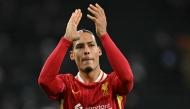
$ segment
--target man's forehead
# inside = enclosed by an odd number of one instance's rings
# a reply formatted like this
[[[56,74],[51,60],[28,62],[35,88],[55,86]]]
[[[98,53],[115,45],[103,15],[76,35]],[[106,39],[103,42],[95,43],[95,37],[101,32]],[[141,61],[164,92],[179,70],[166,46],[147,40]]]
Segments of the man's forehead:
[[[79,34],[80,39],[76,41],[74,41],[74,45],[81,44],[83,44],[91,42],[91,43],[95,42],[96,44],[96,41],[94,35],[93,35],[89,33],[86,32]]]
[[[95,39],[94,35],[87,32],[82,32],[84,33],[79,33],[79,36],[82,38],[91,38]]]

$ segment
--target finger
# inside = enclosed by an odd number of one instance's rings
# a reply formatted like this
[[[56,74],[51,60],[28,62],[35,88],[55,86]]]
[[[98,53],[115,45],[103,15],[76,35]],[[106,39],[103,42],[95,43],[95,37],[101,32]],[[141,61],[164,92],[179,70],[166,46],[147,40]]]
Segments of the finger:
[[[80,9],[77,9],[76,15],[76,19],[78,19],[79,15],[80,15],[81,11]]]
[[[97,7],[93,6],[95,5],[90,4],[89,6],[92,10],[97,11],[98,11]]]
[[[87,17],[96,23],[96,20],[98,20],[94,17],[88,14],[87,13]]]
[[[73,16],[73,22],[76,22],[77,21],[77,17],[78,9],[76,9]]]
[[[74,12],[73,12],[69,20],[69,22],[73,22]]]
[[[76,24],[78,25],[82,17],[82,14],[80,9],[79,8],[78,13]]]
[[[80,36],[83,32],[83,30],[79,30],[78,32],[77,30],[78,36],[79,38]]]
[[[78,32],[79,34],[83,33],[83,30],[79,30]]]
[[[98,15],[98,13],[89,7],[87,8],[90,13],[92,13],[96,18]]]
[[[100,5],[96,3],[95,6],[98,7],[96,8],[100,10],[101,14],[105,15],[104,10]]]

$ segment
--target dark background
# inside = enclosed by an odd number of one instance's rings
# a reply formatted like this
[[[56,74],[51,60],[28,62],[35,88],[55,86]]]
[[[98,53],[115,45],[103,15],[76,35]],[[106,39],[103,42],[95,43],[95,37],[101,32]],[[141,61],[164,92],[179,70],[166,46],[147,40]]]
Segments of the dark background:
[[[37,80],[44,62],[57,44],[60,39],[65,33],[66,26],[72,12],[77,8],[82,9],[83,15],[82,21],[80,23],[78,29],[88,29],[95,33],[95,27],[93,22],[86,17],[87,12],[87,8],[90,3],[98,3],[104,8],[107,18],[108,25],[107,29],[110,36],[128,60],[134,74],[135,82],[133,90],[128,96],[125,109],[190,109],[190,0],[121,0],[123,1],[109,0],[0,0],[0,109],[58,109],[59,107],[58,103],[49,99],[42,91],[38,85]],[[61,73],[71,72],[75,75],[78,71],[74,62],[70,60],[68,54],[67,54],[62,67],[61,68]],[[102,70],[108,73],[112,71],[112,70],[105,53],[100,57]]]

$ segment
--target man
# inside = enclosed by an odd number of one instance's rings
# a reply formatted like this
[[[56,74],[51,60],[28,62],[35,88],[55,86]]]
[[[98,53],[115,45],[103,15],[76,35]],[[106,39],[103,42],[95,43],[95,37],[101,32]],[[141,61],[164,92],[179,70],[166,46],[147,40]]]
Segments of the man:
[[[74,11],[67,25],[66,32],[64,36],[60,41],[55,49],[48,58],[43,67],[40,75],[38,81],[39,84],[42,89],[51,99],[59,101],[61,109],[108,109],[124,109],[125,99],[126,101],[126,95],[132,90],[133,84],[133,75],[130,67],[128,62],[116,46],[109,36],[106,29],[107,25],[106,17],[102,8],[97,4],[94,5],[90,4],[87,10],[95,16],[87,15],[88,18],[95,22],[97,36],[99,37],[108,57],[110,63],[114,70],[111,74],[107,74],[100,69],[99,57],[102,53],[101,49],[97,45],[94,35],[90,31],[86,30],[81,30],[77,32],[77,27],[81,19],[82,15],[80,8]],[[70,74],[58,74],[61,65],[65,55],[67,51],[71,44],[73,44],[73,49],[70,55],[71,60],[75,60],[77,66],[79,71],[76,77]]]

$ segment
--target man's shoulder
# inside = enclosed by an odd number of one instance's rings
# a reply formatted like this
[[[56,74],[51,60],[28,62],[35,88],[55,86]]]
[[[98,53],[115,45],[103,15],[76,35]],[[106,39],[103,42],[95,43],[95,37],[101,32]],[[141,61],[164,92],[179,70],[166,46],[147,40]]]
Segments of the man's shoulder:
[[[111,73],[106,73],[107,76],[106,77],[104,80],[105,81],[112,81],[114,77],[115,78],[117,76],[115,72],[109,72]]]
[[[116,76],[116,73],[114,72],[112,72],[108,74],[108,77],[111,77]]]
[[[71,73],[68,73],[64,74],[58,74],[57,77],[63,79],[69,79],[67,80],[72,79],[75,77],[71,74]]]

